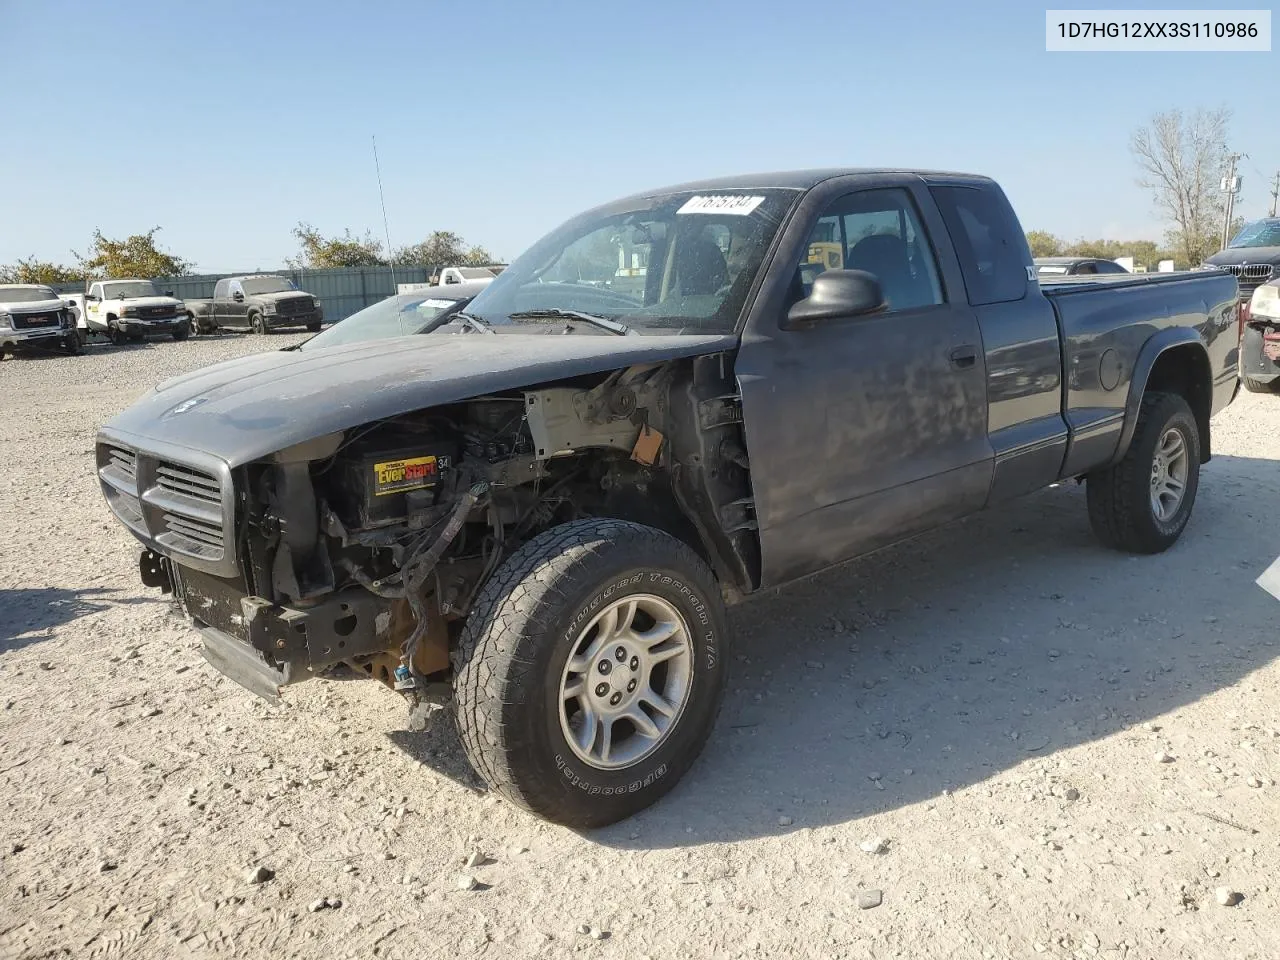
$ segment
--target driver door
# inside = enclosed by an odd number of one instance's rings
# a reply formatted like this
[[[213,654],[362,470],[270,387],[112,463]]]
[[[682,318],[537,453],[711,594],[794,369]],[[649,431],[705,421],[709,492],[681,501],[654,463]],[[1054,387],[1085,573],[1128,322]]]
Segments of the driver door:
[[[225,305],[228,326],[238,327],[247,325],[247,317],[248,307],[242,286],[239,281],[229,281],[228,294]]]
[[[986,371],[978,323],[959,282],[946,283],[934,250],[950,248],[931,243],[921,211],[926,208],[933,231],[944,229],[928,194],[906,186],[853,191],[834,198],[809,225],[793,271],[792,289],[779,316],[760,318],[759,336],[744,336],[737,363],[762,553],[762,587],[784,583],[980,509],[988,496],[995,458],[987,436]],[[875,273],[889,302],[883,311],[823,320],[806,329],[786,329],[786,309],[809,294],[814,278],[836,265]],[[947,277],[959,269],[948,264]]]

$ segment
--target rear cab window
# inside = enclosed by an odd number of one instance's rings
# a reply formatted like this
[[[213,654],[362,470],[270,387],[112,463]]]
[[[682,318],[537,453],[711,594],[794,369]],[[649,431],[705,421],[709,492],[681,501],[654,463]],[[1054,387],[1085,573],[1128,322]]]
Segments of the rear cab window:
[[[954,244],[970,304],[979,305],[1021,300],[1027,293],[1029,281],[1036,273],[1030,251],[1020,226],[1003,191],[995,183],[977,183],[970,185],[936,184],[930,186],[930,192],[938,206]]]

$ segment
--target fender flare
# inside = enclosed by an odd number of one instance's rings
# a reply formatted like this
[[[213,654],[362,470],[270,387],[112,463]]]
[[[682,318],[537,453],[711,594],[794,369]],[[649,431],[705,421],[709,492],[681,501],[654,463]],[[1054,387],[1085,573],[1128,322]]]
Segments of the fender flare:
[[[1123,425],[1115,454],[1110,465],[1118,464],[1127,452],[1136,429],[1138,416],[1142,401],[1151,372],[1160,356],[1169,350],[1193,344],[1197,346],[1203,358],[1205,375],[1208,380],[1210,365],[1208,351],[1197,330],[1190,327],[1171,327],[1162,330],[1148,338],[1141,348],[1135,362],[1126,400]],[[1208,453],[1208,439],[1206,434],[1204,438],[1203,455]],[[1207,383],[1207,387],[1211,390],[1213,384]]]

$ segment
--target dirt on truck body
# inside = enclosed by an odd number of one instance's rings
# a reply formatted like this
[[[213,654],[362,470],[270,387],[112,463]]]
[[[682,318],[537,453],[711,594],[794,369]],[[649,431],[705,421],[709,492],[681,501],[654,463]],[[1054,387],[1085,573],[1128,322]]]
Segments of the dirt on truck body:
[[[172,592],[203,638],[206,659],[248,689],[270,699],[302,679],[355,670],[403,694],[417,728],[451,707],[470,761],[493,789],[541,816],[581,827],[614,822],[656,801],[695,760],[715,721],[728,665],[724,605],[1062,479],[1087,479],[1090,522],[1113,547],[1148,554],[1174,544],[1189,519],[1201,465],[1210,455],[1209,418],[1237,394],[1236,279],[1203,272],[1040,286],[1022,232],[1000,188],[983,177],[891,171],[817,171],[690,184],[624,199],[573,218],[521,256],[445,327],[432,333],[310,351],[278,351],[226,363],[165,382],[100,431],[98,473],[111,510],[140,539],[143,582]]]

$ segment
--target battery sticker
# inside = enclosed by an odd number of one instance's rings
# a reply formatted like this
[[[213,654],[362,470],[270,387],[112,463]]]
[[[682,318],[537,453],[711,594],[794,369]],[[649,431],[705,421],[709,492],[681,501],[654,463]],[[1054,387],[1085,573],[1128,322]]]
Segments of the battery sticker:
[[[436,456],[425,456],[398,460],[388,461],[374,464],[374,496],[380,496],[427,488],[433,486],[438,476],[438,465]]]
[[[714,214],[749,215],[764,201],[765,197],[758,196],[725,195],[711,196],[699,195],[691,198],[677,210],[677,214]]]

